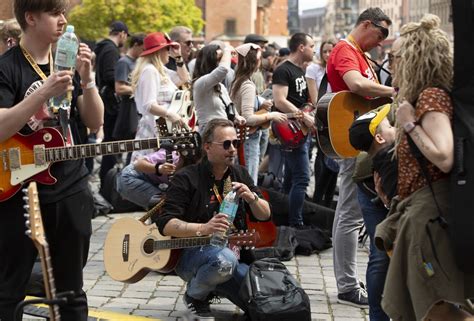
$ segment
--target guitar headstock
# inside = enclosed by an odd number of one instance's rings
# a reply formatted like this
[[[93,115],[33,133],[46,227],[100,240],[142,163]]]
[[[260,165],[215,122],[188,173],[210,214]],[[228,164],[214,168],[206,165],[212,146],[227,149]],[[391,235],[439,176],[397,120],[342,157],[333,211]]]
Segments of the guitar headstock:
[[[250,133],[249,127],[245,125],[236,125],[235,129],[237,134],[237,138],[241,141],[242,144],[245,140],[247,140]]]
[[[183,128],[179,130],[174,130],[174,132],[160,137],[160,148],[163,148],[169,151],[178,151],[182,152],[185,151],[195,153],[201,149],[201,138],[198,132],[194,132]]]
[[[247,249],[253,249],[259,241],[260,237],[259,238],[259,233],[255,230],[247,230],[245,231],[240,231],[236,233],[229,235],[229,243],[236,246]]]
[[[28,211],[24,215],[26,219],[25,225],[27,229],[26,234],[30,237],[37,247],[45,247],[48,245],[46,239],[40,209],[40,205],[38,195],[37,186],[35,182],[31,182],[28,186],[29,187],[22,190],[26,194],[23,198],[26,203],[23,208]]]

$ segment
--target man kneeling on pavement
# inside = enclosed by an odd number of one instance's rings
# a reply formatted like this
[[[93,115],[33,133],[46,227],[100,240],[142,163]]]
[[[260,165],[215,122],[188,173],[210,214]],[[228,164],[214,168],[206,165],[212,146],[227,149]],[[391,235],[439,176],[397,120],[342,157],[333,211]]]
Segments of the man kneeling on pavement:
[[[202,136],[204,156],[199,163],[185,167],[174,176],[167,191],[167,199],[162,209],[162,213],[156,218],[156,224],[163,235],[178,237],[192,237],[212,234],[216,232],[225,232],[230,226],[225,214],[219,213],[220,203],[228,192],[235,190],[239,199],[239,207],[233,224],[236,228],[246,230],[246,211],[258,220],[269,220],[271,216],[269,203],[264,200],[245,168],[234,164],[240,142],[232,123],[225,119],[214,119],[207,124]],[[178,276],[187,282],[187,289],[183,300],[189,310],[201,317],[211,317],[210,302],[214,295],[227,298],[246,312],[246,304],[238,296],[240,285],[248,270],[248,265],[242,262],[251,263],[251,254],[243,249],[225,247],[221,248],[210,245],[201,247],[187,248],[183,250],[175,270]]]

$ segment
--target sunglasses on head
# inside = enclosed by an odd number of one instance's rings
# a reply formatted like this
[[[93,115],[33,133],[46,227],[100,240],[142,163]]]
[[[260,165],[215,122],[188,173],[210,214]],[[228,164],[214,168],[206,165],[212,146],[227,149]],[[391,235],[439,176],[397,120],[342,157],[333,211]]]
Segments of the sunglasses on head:
[[[239,148],[240,144],[240,140],[237,139],[233,140],[226,140],[222,142],[212,142],[210,143],[222,145],[224,149],[224,150],[228,150],[232,144],[235,149]]]
[[[389,32],[388,28],[385,27],[372,21],[370,21],[372,25],[373,25],[379,29],[382,33],[384,39],[388,38]]]

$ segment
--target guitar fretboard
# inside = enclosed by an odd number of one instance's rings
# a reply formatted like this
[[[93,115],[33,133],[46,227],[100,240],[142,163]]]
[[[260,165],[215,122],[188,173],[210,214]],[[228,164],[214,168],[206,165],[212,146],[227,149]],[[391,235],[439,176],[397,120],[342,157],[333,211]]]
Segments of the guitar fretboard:
[[[73,146],[49,148],[45,149],[45,158],[47,162],[55,162],[59,161],[70,160],[93,157],[103,155],[109,155],[141,150],[152,149],[156,149],[160,147],[159,138],[151,138],[151,139],[116,141],[97,144],[77,145]]]
[[[209,236],[208,237],[204,237],[182,238],[178,238],[167,240],[160,240],[154,242],[154,250],[172,249],[176,249],[202,246],[210,244],[211,237]]]

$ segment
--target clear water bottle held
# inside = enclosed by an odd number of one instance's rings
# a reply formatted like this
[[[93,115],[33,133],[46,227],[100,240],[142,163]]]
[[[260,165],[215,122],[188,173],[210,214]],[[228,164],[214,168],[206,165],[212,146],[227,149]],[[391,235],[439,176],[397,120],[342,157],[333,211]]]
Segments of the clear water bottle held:
[[[227,215],[227,220],[231,223],[234,221],[237,211],[239,203],[239,199],[235,191],[233,190],[229,192],[221,203],[219,212]],[[213,233],[212,238],[211,236],[210,244],[217,247],[224,247],[227,243],[229,230],[223,233],[217,232]]]
[[[54,67],[56,72],[64,70],[72,71],[74,72],[76,64],[77,55],[79,46],[79,42],[74,32],[74,26],[68,25],[64,34],[60,38],[57,43],[57,48],[56,50]],[[70,91],[68,92],[53,98],[51,103],[54,108],[62,108],[66,109],[70,107],[72,95]]]

